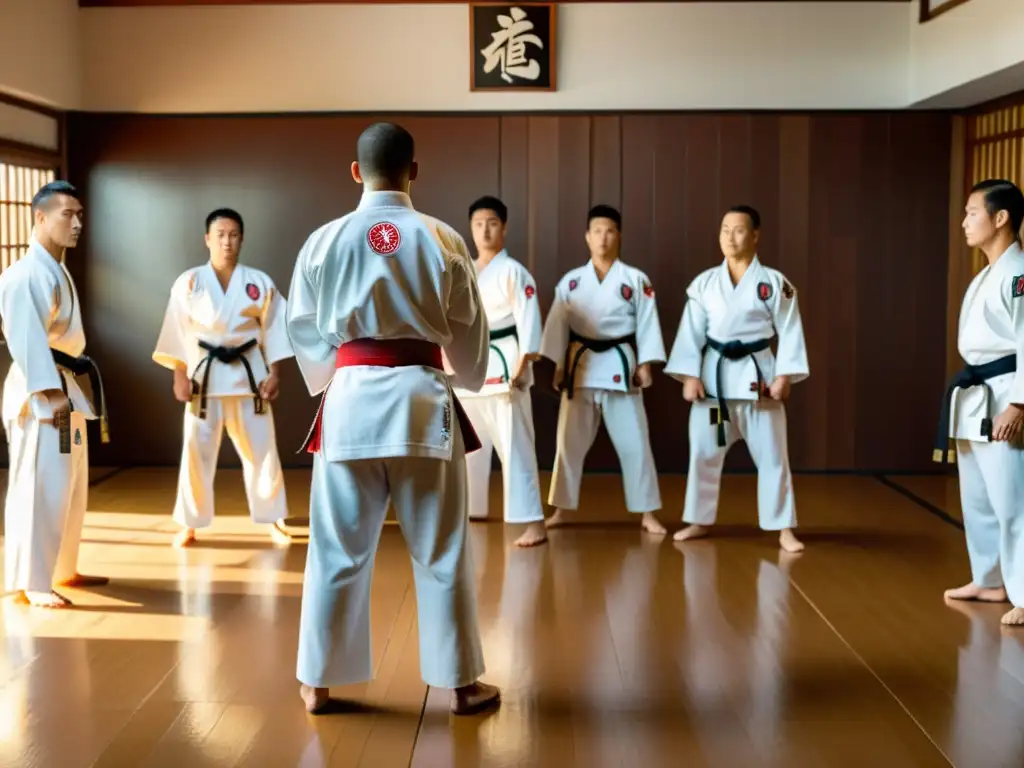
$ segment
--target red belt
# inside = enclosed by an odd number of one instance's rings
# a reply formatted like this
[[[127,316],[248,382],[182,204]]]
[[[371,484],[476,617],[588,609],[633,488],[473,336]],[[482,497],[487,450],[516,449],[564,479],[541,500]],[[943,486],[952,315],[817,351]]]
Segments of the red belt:
[[[428,341],[415,339],[359,339],[343,344],[336,353],[336,369],[357,366],[404,367],[420,366],[444,370],[441,347]],[[463,439],[466,454],[481,448],[480,440],[458,398],[452,393],[454,405]],[[317,453],[321,447],[322,413],[327,394],[325,390],[312,427],[303,447],[309,453]]]

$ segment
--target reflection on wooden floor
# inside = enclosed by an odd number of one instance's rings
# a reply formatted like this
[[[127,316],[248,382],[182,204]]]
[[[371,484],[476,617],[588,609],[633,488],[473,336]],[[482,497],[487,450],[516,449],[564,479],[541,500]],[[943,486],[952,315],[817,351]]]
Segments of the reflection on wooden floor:
[[[491,715],[451,720],[445,692],[425,688],[419,678],[415,602],[407,553],[397,527],[386,528],[374,576],[372,621],[377,677],[371,684],[333,691],[360,703],[348,714],[309,719],[302,710],[293,677],[305,544],[279,550],[241,515],[242,494],[224,490],[214,537],[185,552],[170,549],[174,471],[125,470],[94,486],[83,548],[83,570],[112,576],[111,586],[94,592],[68,591],[82,609],[49,614],[3,603],[0,655],[0,765],[58,767],[353,766],[476,767],[495,766],[696,766],[801,768],[805,766],[999,768],[1024,765],[1024,632],[1000,628],[1001,606],[945,606],[941,591],[969,578],[961,531],[873,478],[804,476],[795,479],[806,553],[782,557],[772,536],[754,530],[755,477],[728,477],[722,494],[723,526],[717,538],[680,545],[642,535],[637,526],[585,526],[554,531],[548,546],[523,551],[509,546],[517,531],[490,522],[471,526],[488,673],[485,679],[504,687],[504,707]],[[616,476],[589,476],[584,483],[584,504],[616,519],[622,494]],[[676,528],[682,501],[683,478],[663,477],[664,521]],[[295,513],[301,514],[305,490],[293,476],[289,491]],[[938,499],[946,479],[914,480]]]

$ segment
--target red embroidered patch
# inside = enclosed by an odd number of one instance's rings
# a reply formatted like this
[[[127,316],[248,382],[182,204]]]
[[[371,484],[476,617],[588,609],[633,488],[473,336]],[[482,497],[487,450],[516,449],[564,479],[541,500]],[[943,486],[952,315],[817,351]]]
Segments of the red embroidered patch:
[[[632,299],[633,295],[633,291],[632,287],[624,283],[621,287],[621,294],[622,298],[628,301]]]
[[[1023,275],[1013,277],[1012,298],[1018,298],[1024,295],[1024,275]]]
[[[645,296],[649,298],[654,297],[654,291],[653,286],[649,283],[645,281],[643,285],[643,292]]]
[[[574,279],[572,279],[569,283],[569,291],[573,291],[577,288],[579,284],[578,280]]]
[[[535,287],[531,285],[527,285],[525,288],[525,294],[528,299],[532,298],[535,294]]]
[[[621,375],[617,374],[613,376],[613,381],[616,383],[620,383],[622,379]]]
[[[773,293],[771,285],[765,281],[758,284],[757,289],[759,299],[763,301],[767,301],[771,298]]]
[[[379,255],[391,255],[397,250],[401,242],[401,234],[397,227],[390,222],[384,221],[374,225],[367,231],[367,241],[372,250]]]
[[[257,285],[253,283],[249,283],[246,287],[246,293],[249,298],[253,301],[257,301],[260,297],[260,291]]]

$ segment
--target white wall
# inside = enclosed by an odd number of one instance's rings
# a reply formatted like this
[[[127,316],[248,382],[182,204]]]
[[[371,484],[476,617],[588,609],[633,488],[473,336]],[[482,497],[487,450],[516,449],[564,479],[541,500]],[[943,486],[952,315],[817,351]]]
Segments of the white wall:
[[[1024,75],[1016,65],[1024,64],[1024,0],[970,0],[924,23],[919,23],[919,2],[912,3],[910,33],[910,90],[913,101],[935,106],[955,107],[969,105],[1024,88]],[[949,98],[938,98],[949,93]]]
[[[81,104],[79,11],[77,0],[0,0],[0,90],[38,102],[61,108],[78,108]]]
[[[469,92],[469,21],[467,5],[328,5],[81,9],[84,101],[90,110],[145,112],[229,112],[309,110],[459,110],[740,109],[899,108],[909,104],[907,3],[812,3],[732,2],[728,3],[606,3],[561,5],[558,9],[558,92],[547,94],[482,94]]]
[[[899,108],[915,105],[956,108],[1024,88],[1024,0],[972,0],[924,24],[918,24],[919,2],[806,2],[610,3],[574,4],[559,6],[559,91],[551,94],[473,94],[468,89],[468,13],[466,5],[326,5],[157,8],[77,8],[77,0],[0,0],[0,89],[61,108],[145,112],[229,112],[311,110],[450,110],[746,109]],[[15,130],[0,114],[0,136]]]

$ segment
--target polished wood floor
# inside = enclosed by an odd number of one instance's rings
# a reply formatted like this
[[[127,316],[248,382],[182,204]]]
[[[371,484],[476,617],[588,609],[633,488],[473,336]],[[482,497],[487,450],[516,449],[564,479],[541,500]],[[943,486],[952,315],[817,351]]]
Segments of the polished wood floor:
[[[415,600],[408,557],[397,526],[386,527],[375,571],[372,616],[377,678],[370,684],[333,692],[354,702],[350,712],[310,719],[300,707],[294,673],[305,544],[277,549],[247,521],[237,471],[220,473],[219,516],[212,535],[187,552],[170,548],[174,471],[138,469],[95,473],[82,553],[82,570],[111,576],[109,588],[70,592],[79,610],[47,613],[3,602],[0,655],[0,766],[43,767],[367,766],[371,767],[654,766],[917,768],[954,765],[966,768],[1018,768],[1024,764],[1024,632],[1000,628],[1001,606],[945,606],[941,590],[969,578],[962,531],[956,527],[955,488],[944,478],[797,477],[796,485],[806,553],[788,557],[754,527],[755,478],[726,477],[719,537],[682,545],[645,536],[621,510],[622,496],[617,476],[587,476],[583,500],[594,524],[554,531],[548,545],[524,551],[509,546],[517,531],[489,522],[472,525],[488,680],[504,688],[504,707],[489,715],[450,719],[445,692],[426,688],[419,678]],[[677,528],[684,478],[663,476],[664,521]],[[289,497],[296,517],[305,515],[307,472],[289,475]]]

